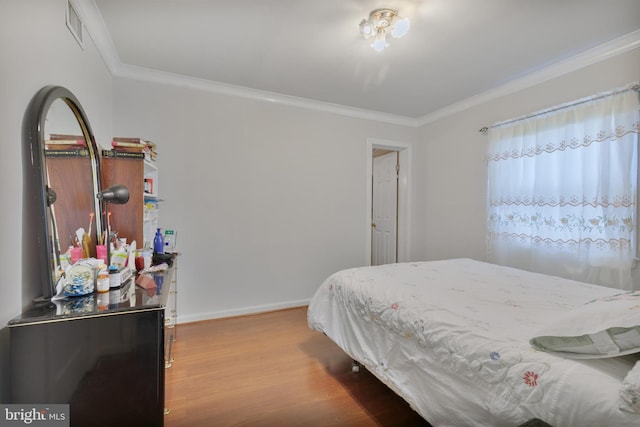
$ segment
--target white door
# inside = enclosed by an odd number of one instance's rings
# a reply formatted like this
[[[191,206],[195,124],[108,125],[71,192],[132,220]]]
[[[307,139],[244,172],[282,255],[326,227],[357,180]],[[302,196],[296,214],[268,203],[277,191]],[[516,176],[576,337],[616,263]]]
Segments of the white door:
[[[373,162],[372,201],[372,244],[371,265],[377,265],[393,263],[397,262],[397,217],[398,195],[398,153],[394,151],[383,155],[374,157]]]

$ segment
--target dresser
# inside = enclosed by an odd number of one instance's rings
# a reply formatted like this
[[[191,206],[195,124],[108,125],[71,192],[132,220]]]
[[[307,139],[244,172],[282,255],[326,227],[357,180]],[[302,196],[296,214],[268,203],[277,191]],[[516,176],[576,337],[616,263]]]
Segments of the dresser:
[[[11,403],[69,404],[71,426],[162,426],[165,412],[164,401],[165,365],[170,365],[172,344],[175,339],[175,312],[177,261],[165,272],[150,275],[146,289],[135,284],[135,275],[120,287],[103,294],[94,293],[83,297],[66,298],[57,302],[31,307],[9,322],[11,379]]]

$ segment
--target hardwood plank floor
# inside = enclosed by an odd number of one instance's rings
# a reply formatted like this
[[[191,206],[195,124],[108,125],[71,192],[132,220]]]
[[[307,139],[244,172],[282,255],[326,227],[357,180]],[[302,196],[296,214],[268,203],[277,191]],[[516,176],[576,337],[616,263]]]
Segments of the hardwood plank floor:
[[[351,359],[327,337],[308,328],[306,320],[306,307],[253,315],[183,324],[178,326],[178,338],[174,345],[174,363],[166,372],[166,405],[171,411],[165,417],[166,427],[235,426],[363,426],[430,426],[408,404],[363,368],[358,374],[351,371]]]

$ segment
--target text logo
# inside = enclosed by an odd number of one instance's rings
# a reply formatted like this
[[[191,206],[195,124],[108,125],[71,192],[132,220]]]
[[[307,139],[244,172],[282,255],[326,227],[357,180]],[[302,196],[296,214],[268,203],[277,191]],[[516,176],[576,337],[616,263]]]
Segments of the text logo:
[[[21,426],[31,426],[46,427],[50,426],[61,427],[70,427],[69,414],[69,404],[46,404],[42,405],[34,404],[0,404],[0,427]]]

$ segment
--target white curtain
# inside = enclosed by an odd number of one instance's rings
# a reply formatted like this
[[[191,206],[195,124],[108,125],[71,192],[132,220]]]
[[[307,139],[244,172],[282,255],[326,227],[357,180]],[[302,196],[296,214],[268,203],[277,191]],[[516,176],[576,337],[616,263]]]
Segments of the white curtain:
[[[640,105],[638,92],[628,87],[587,99],[508,123],[495,125],[489,131],[488,174],[488,221],[487,244],[489,260],[495,263],[628,290],[633,289],[630,270],[634,267],[637,201],[637,145],[640,128]]]

